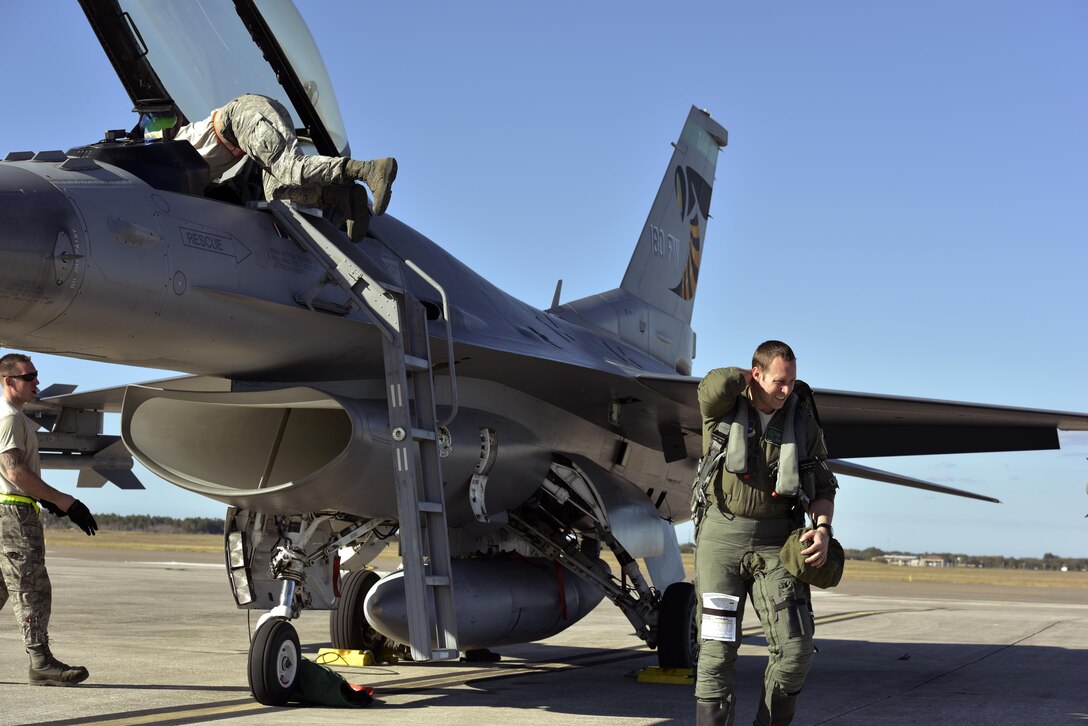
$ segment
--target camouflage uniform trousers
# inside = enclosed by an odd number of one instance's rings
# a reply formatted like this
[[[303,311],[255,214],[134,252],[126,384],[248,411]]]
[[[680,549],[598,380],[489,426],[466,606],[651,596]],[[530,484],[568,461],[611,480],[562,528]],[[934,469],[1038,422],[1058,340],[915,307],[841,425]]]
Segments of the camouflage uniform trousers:
[[[700,527],[695,558],[698,615],[701,629],[703,593],[725,593],[739,598],[737,623],[743,619],[745,601],[749,596],[762,624],[770,655],[764,676],[764,699],[769,708],[771,696],[794,695],[802,690],[814,652],[813,639],[814,623],[810,606],[810,587],[792,576],[780,562],[779,551],[793,526],[788,519],[756,520],[725,515],[712,505]],[[700,631],[700,652],[697,667],[695,695],[701,700],[735,699],[734,680],[739,644],[703,638]]]
[[[28,646],[48,643],[48,627],[51,610],[51,586],[45,565],[45,547],[43,531],[37,512],[32,507],[6,504],[0,504],[0,571],[2,575],[0,582],[0,610],[7,603],[10,594],[17,620],[21,625],[24,642]]]
[[[224,135],[264,169],[262,176],[265,199],[290,201],[305,206],[323,209],[335,225],[347,218],[356,219],[369,215],[366,191],[345,174],[347,158],[316,155],[304,155],[298,144],[290,114],[281,103],[265,96],[246,94],[233,100],[221,109]]]

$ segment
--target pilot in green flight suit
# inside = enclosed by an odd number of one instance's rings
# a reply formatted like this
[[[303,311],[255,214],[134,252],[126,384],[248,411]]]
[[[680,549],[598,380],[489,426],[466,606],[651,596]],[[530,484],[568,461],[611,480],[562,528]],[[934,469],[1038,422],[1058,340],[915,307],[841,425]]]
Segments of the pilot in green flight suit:
[[[803,525],[803,500],[809,499],[808,511],[818,526],[804,534],[806,562],[818,567],[826,563],[837,482],[822,461],[827,454],[822,432],[810,407],[797,404],[795,355],[786,343],[768,340],[756,349],[751,371],[727,367],[710,371],[699,385],[698,395],[703,422],[703,457],[711,450],[712,434],[723,420],[728,424],[728,451],[707,483],[705,514],[697,525],[695,565],[701,639],[696,682],[697,724],[733,724],[735,697],[733,687],[745,598],[750,597],[764,629],[770,653],[756,724],[790,724],[809,668],[813,652],[813,625],[809,586],[792,575],[781,563],[778,552],[792,531]]]

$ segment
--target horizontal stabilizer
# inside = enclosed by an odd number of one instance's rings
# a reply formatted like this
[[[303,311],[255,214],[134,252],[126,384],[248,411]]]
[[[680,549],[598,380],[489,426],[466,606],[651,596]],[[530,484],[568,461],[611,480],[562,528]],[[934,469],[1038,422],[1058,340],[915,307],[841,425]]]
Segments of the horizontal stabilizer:
[[[996,503],[1001,501],[991,497],[970,492],[888,472],[840,460],[828,460],[828,465],[834,473],[849,476],[920,489],[946,494]]]

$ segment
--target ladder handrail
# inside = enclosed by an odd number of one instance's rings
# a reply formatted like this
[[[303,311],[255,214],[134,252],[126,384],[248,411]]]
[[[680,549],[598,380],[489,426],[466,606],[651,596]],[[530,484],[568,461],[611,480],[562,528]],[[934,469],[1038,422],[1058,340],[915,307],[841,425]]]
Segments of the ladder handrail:
[[[458,390],[456,384],[456,379],[452,327],[448,297],[444,288],[410,259],[404,258],[405,264],[438,292],[441,298],[443,307],[443,316],[445,324],[450,384],[451,408],[449,416],[439,424],[443,427],[448,426],[458,414],[459,402]]]
[[[389,295],[384,287],[364,271],[360,266],[337,249],[347,266],[346,270],[334,263],[325,247],[326,240],[323,234],[318,230],[293,206],[281,200],[275,200],[267,203],[275,218],[283,224],[295,243],[306,250],[306,240],[312,241],[325,254],[318,256],[318,261],[325,267],[327,275],[334,281],[338,278],[343,281],[350,273],[362,282],[362,290],[357,290],[355,285],[349,285],[346,289],[359,304],[360,311],[368,317],[387,339],[392,339],[399,334],[400,321],[396,319],[397,309],[394,302],[390,313],[389,304],[381,305],[376,298]],[[375,297],[374,301],[367,297]]]

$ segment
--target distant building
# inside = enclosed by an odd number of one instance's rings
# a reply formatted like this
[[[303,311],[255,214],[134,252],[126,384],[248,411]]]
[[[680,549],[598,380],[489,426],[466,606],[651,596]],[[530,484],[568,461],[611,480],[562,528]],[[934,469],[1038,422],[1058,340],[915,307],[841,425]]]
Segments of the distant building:
[[[947,566],[947,562],[942,557],[927,555],[922,556],[916,555],[884,555],[876,559],[881,560],[890,565],[900,566],[921,567],[943,567]]]

